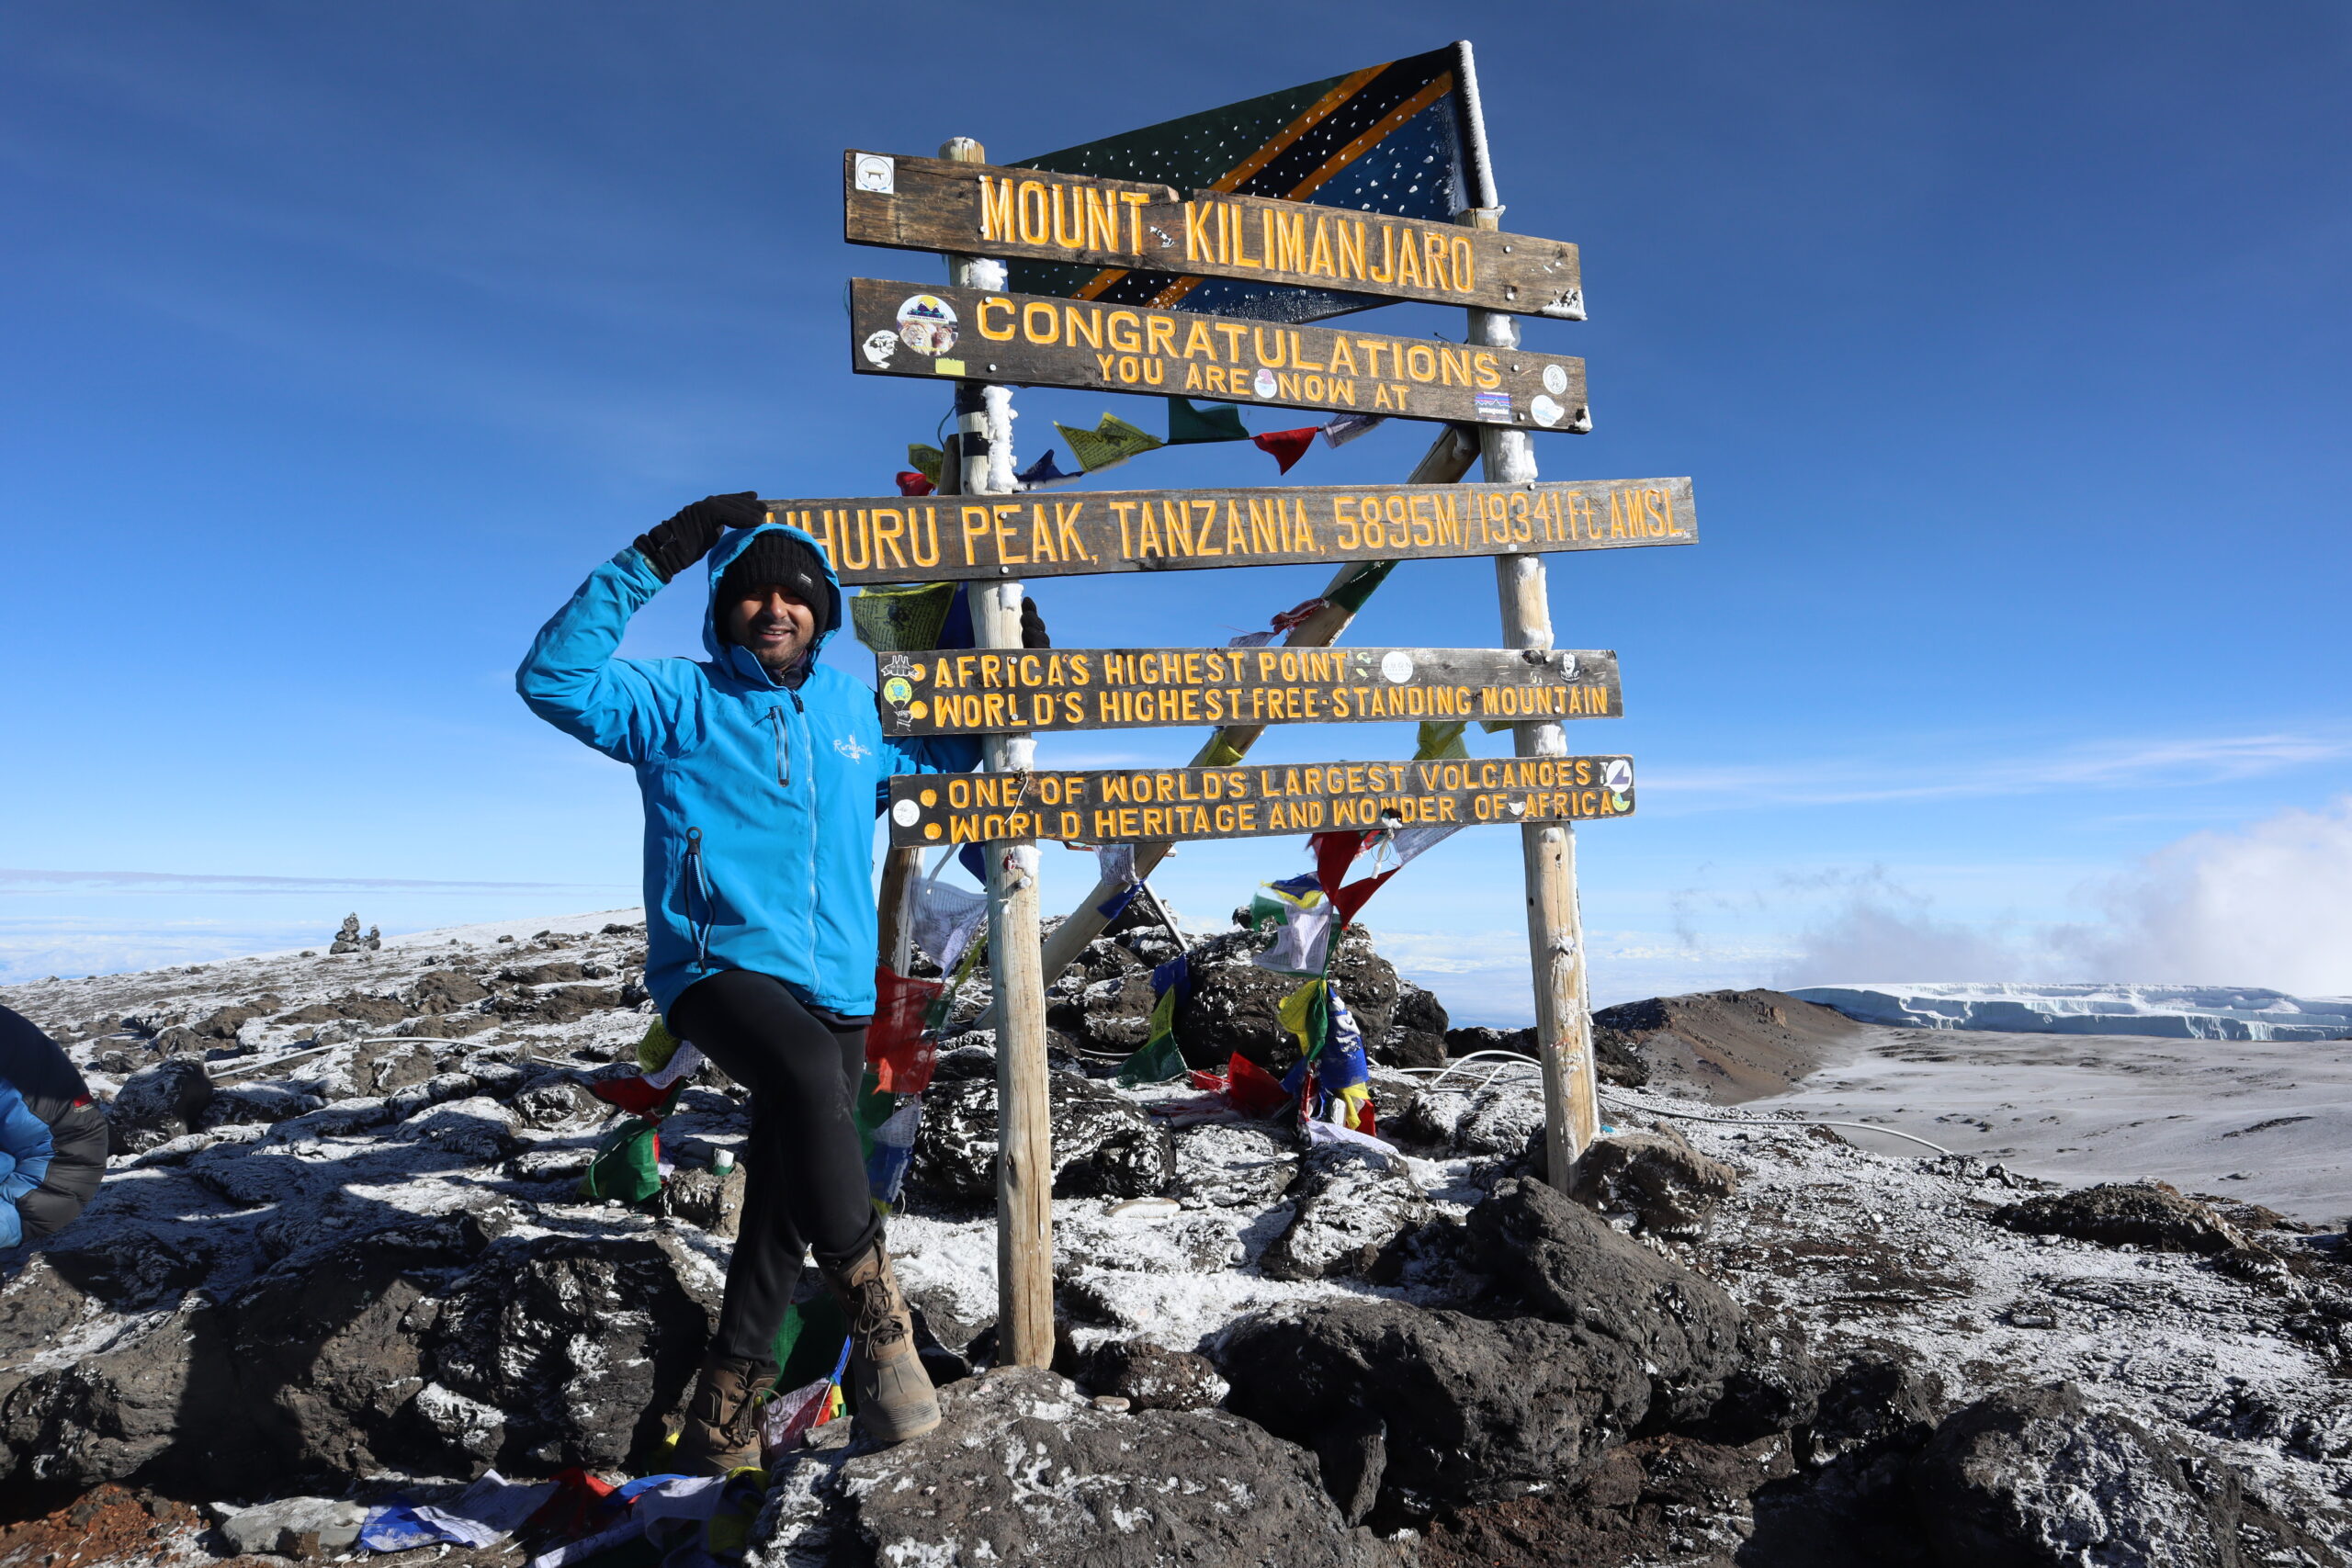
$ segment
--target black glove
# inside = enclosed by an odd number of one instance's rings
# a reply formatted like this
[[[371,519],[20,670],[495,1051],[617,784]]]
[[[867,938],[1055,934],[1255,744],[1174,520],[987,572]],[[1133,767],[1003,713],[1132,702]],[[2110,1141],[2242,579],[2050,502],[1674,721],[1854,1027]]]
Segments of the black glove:
[[[1046,649],[1052,647],[1046,626],[1034,600],[1024,594],[1022,602],[1021,617],[1022,647],[1031,649]]]
[[[703,558],[727,529],[753,527],[766,521],[766,513],[754,491],[730,494],[708,496],[684,508],[673,516],[636,539],[635,545],[665,583]]]

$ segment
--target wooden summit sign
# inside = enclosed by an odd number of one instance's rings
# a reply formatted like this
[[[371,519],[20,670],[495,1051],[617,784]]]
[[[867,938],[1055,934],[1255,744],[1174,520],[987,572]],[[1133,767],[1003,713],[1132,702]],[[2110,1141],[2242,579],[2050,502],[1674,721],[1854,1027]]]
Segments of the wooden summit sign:
[[[877,654],[880,714],[885,735],[915,736],[1013,731],[1070,731],[1166,726],[1403,720],[1548,720],[1623,716],[1616,658],[1609,651],[1264,647],[999,651],[934,650]]]
[[[1489,556],[1696,543],[1695,510],[1688,477],[1619,480],[1334,486],[1078,492],[1016,497],[775,499],[763,502],[774,519],[815,536],[846,585],[1447,557]]]
[[[1624,755],[1256,765],[1208,768],[899,775],[890,779],[889,834],[894,848],[1046,838],[1091,843],[1218,839],[1428,825],[1537,824],[1626,816],[1634,810],[1633,761]]]
[[[1581,434],[1590,430],[1582,359],[1530,351],[985,290],[859,278],[852,280],[852,368],[858,372],[1196,398]]]
[[[1203,189],[1186,198],[1168,186],[851,150],[844,153],[844,237],[849,243],[927,251],[942,251],[1176,275],[1148,302],[1158,307],[1177,305],[1200,277],[1215,276],[1577,320],[1584,319],[1577,250],[1574,243],[1470,229],[1442,221]]]

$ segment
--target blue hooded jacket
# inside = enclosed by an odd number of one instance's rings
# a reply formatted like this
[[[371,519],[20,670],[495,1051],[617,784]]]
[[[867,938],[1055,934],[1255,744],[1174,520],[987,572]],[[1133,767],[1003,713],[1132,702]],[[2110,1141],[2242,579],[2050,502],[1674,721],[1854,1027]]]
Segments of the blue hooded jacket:
[[[541,631],[517,673],[517,693],[549,724],[636,770],[644,806],[643,877],[650,946],[645,984],[665,1014],[689,985],[721,969],[749,969],[782,979],[803,1001],[853,1017],[874,1011],[877,931],[873,877],[873,823],[893,773],[967,770],[978,762],[977,741],[899,741],[882,736],[873,690],[815,657],[845,618],[840,582],[820,546],[800,530],[774,523],[725,536],[710,554],[703,639],[710,659],[625,660],[614,657],[630,616],[664,585],[633,545],[596,570]],[[774,679],[749,650],[720,639],[716,592],[726,569],[759,533],[775,530],[808,544],[825,566],[829,613],[797,689]]]

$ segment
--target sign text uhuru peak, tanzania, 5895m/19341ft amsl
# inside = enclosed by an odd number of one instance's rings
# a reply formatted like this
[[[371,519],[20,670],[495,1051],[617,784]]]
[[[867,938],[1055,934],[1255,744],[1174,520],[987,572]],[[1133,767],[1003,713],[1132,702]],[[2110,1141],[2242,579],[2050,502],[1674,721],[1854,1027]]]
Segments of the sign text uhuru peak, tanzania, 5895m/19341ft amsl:
[[[1602,481],[1538,481],[1526,484],[1379,485],[1080,492],[1023,498],[990,497],[778,499],[763,502],[775,520],[801,528],[819,540],[844,583],[855,584],[1544,552],[1695,543],[1698,536],[1690,479],[1668,478]]]
[[[890,781],[889,834],[896,848],[1036,838],[1085,842],[1151,842],[1403,827],[1573,821],[1627,816],[1634,810],[1633,760],[1611,755],[1098,771],[896,775]]]
[[[1175,394],[1205,399],[1575,433],[1590,430],[1582,359],[1532,351],[1057,299],[859,278],[852,281],[852,368],[861,373],[963,378],[1151,395]]]
[[[1612,651],[1410,648],[1261,648],[1018,650],[922,650],[876,655],[883,732],[894,736],[1102,729],[1185,725],[1380,721],[1534,721],[1623,716],[1616,660]]]
[[[1577,247],[1571,243],[1385,214],[1204,189],[1184,199],[1170,186],[1058,173],[852,151],[844,153],[844,237],[853,243],[1036,260],[1178,275],[1151,303],[1174,307],[1186,292],[1185,279],[1216,276],[1577,320],[1584,316]]]

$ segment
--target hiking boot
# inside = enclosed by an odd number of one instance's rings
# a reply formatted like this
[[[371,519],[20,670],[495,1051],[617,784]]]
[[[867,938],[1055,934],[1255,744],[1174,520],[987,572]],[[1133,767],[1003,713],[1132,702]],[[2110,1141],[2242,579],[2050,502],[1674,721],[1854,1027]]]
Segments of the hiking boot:
[[[822,1269],[826,1282],[843,1306],[853,1334],[850,1371],[857,1431],[873,1441],[888,1447],[924,1434],[937,1427],[942,1418],[934,1390],[914,1346],[910,1314],[897,1282],[880,1238],[850,1262]]]
[[[683,1473],[721,1476],[739,1467],[761,1465],[763,1456],[759,1429],[760,1394],[773,1389],[778,1371],[768,1361],[712,1354],[705,1361],[676,1445],[676,1463]]]

